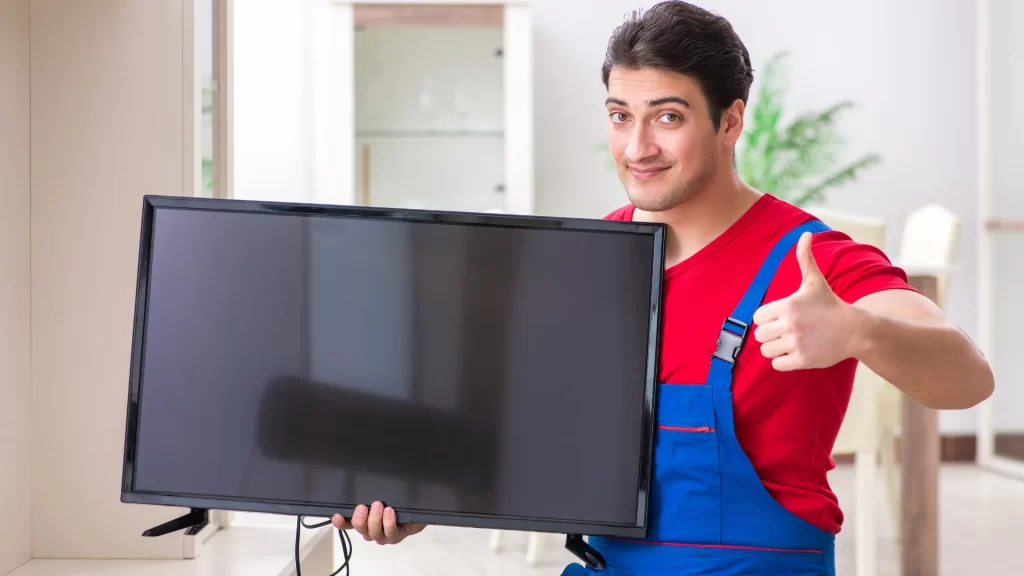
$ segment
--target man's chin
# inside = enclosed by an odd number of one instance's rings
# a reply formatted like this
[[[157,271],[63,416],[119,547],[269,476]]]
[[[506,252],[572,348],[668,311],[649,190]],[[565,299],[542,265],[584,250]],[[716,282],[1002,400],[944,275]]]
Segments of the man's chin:
[[[668,193],[658,194],[651,190],[646,190],[639,192],[634,190],[626,192],[631,204],[641,211],[654,213],[666,211],[676,207],[681,203],[678,198],[674,198],[672,194]]]

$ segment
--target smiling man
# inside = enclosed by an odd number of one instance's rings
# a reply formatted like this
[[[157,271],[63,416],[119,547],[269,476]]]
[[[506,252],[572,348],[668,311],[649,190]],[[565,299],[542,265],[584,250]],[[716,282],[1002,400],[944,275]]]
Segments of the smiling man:
[[[664,2],[626,22],[611,37],[603,67],[610,147],[630,204],[609,215],[609,219],[662,222],[669,225],[658,416],[651,505],[651,525],[647,540],[590,539],[608,563],[607,574],[767,574],[834,575],[834,539],[844,517],[825,476],[834,465],[830,455],[850,398],[856,365],[861,362],[923,404],[937,408],[967,408],[987,398],[993,390],[993,375],[981,352],[933,303],[909,287],[906,276],[878,250],[830,230],[805,211],[744,184],[735,171],[733,152],[744,125],[744,110],[753,76],[748,52],[726,19],[684,2]],[[575,564],[565,574],[589,573]]]
[[[735,171],[733,157],[753,76],[748,52],[726,19],[684,2],[665,2],[632,17],[612,34],[603,67],[610,148],[630,203],[608,219],[663,222],[668,226],[656,439],[648,538],[641,541],[591,537],[590,543],[605,556],[608,575],[834,575],[834,539],[844,517],[825,476],[834,465],[830,455],[849,401],[856,367],[861,362],[925,406],[952,409],[972,407],[993,393],[993,375],[982,353],[938,308],[908,285],[906,275],[878,250],[830,230],[801,209],[745,185]],[[368,539],[394,544],[423,526],[398,526],[393,511],[377,505],[359,510],[350,524]],[[573,563],[564,575],[590,574],[590,569]],[[337,527],[350,525],[336,515]]]

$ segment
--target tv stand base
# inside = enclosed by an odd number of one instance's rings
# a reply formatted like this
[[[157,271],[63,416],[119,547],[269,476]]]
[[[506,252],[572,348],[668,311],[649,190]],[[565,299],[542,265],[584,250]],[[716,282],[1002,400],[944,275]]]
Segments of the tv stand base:
[[[602,555],[599,553],[585,541],[581,535],[569,534],[566,538],[565,548],[575,555],[591,568],[596,569],[602,569],[606,567],[605,561]]]

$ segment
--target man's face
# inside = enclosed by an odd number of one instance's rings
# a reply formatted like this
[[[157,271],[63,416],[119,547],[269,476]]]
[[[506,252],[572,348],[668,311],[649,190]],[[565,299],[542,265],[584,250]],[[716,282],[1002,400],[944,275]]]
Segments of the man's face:
[[[717,134],[709,116],[708,105],[697,82],[688,76],[650,68],[629,69],[616,66],[610,71],[607,99],[609,145],[617,170],[632,204],[643,211],[658,212],[674,208],[698,194],[713,177],[720,152]]]

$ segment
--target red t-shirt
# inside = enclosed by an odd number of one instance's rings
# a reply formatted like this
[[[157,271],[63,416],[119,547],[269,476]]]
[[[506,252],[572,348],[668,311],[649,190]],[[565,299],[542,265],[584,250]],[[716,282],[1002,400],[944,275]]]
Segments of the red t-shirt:
[[[838,534],[844,517],[827,480],[827,472],[836,467],[831,452],[850,399],[856,363],[852,358],[828,369],[778,372],[760,352],[760,345],[752,336],[756,326],[751,326],[733,372],[735,431],[739,441],[769,493],[788,510],[824,530]],[[722,323],[733,311],[775,242],[791,229],[814,217],[798,208],[766,193],[730,228],[695,255],[665,270],[659,381],[679,384],[704,383]],[[883,252],[869,245],[856,243],[843,233],[833,231],[816,234],[811,246],[816,262],[835,293],[849,304],[868,294],[889,289],[910,289],[906,274],[890,262]],[[793,249],[785,256],[761,304],[784,298],[797,290],[802,279]],[[607,220],[632,220],[633,211],[631,204],[608,215]]]

